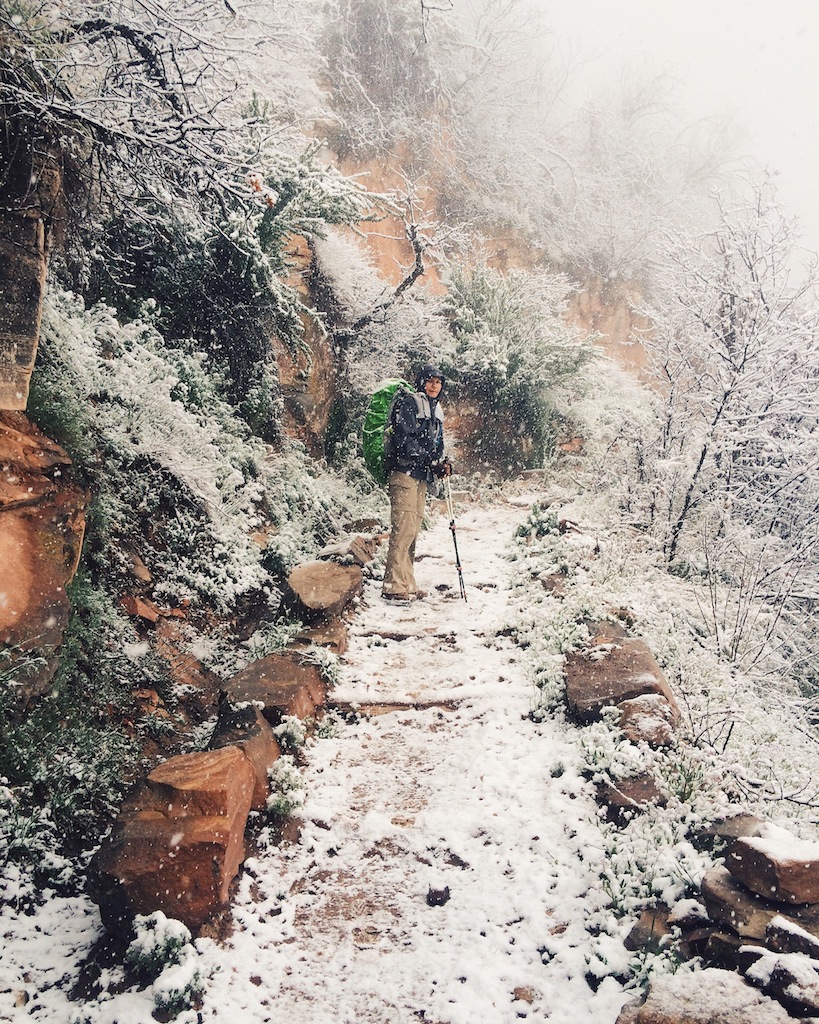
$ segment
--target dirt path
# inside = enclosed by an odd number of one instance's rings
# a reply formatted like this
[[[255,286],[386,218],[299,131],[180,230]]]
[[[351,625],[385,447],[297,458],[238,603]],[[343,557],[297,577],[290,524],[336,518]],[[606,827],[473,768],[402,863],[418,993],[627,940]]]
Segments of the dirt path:
[[[290,1024],[403,1024],[420,1020],[442,1024],[494,1024],[521,1019],[613,1023],[624,997],[617,986],[607,981],[594,993],[587,983],[587,918],[595,907],[599,833],[587,824],[595,814],[585,783],[574,773],[570,734],[547,723],[531,722],[532,689],[524,670],[524,654],[505,634],[511,615],[507,548],[522,509],[509,506],[473,508],[458,517],[458,536],[469,602],[459,598],[450,530],[442,517],[420,539],[418,581],[431,597],[405,608],[382,603],[375,583],[368,584],[334,699],[360,708],[361,717],[310,745],[305,777],[307,792],[300,843],[249,861],[234,910],[237,927],[229,949],[203,946],[203,959],[220,968],[209,985],[202,1017],[221,1019],[229,1006],[238,1022],[286,1021]]]

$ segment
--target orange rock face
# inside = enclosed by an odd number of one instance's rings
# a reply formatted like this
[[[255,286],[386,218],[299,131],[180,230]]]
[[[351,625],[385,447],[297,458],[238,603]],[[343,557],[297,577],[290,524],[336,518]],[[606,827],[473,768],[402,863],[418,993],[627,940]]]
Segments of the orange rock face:
[[[77,568],[84,536],[87,495],[72,482],[71,462],[64,450],[50,440],[21,413],[0,412],[0,649],[10,648],[15,655],[32,651],[43,656],[44,662],[20,675],[17,693],[21,710],[33,697],[46,693],[56,667],[56,650],[61,643],[69,612],[66,588]]]
[[[244,833],[255,784],[255,770],[243,752],[234,746],[218,750],[175,757],[155,768],[124,804],[112,834],[96,856],[90,871],[90,892],[99,906],[103,922],[113,931],[126,932],[134,916],[160,910],[196,931],[212,914],[227,904],[230,885],[244,857]]]

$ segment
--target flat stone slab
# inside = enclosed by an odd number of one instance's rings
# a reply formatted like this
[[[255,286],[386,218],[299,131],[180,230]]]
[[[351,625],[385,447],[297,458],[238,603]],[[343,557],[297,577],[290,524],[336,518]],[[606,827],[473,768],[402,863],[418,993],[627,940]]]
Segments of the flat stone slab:
[[[705,873],[701,885],[702,896],[711,919],[730,928],[743,939],[762,942],[773,919],[780,917],[796,925],[809,934],[819,938],[819,905],[791,905],[767,900],[749,891],[722,866],[717,866]]]
[[[325,705],[327,688],[317,666],[307,663],[303,663],[296,654],[279,653],[270,655],[251,664],[227,682],[223,688],[225,696],[233,705],[252,703],[259,707],[267,720],[274,726],[279,724],[284,716],[294,716],[303,720],[314,716],[316,710]]]
[[[725,853],[725,865],[734,877],[752,891],[766,898],[793,904],[819,904],[819,844],[800,840],[783,829],[770,825],[765,828],[763,836],[738,838]]]
[[[309,623],[338,616],[363,590],[363,572],[357,565],[344,565],[327,561],[312,561],[299,566],[291,572],[287,580],[285,599],[287,604],[292,607],[296,616]]]
[[[657,977],[649,986],[645,1000],[642,1004],[632,1003],[622,1009],[615,1024],[792,1024],[792,1019],[780,1005],[749,985],[735,972],[709,968],[698,972],[681,971],[676,974]]]
[[[648,646],[638,638],[612,638],[607,642],[568,656],[565,669],[567,699],[570,709],[582,721],[587,723],[599,718],[603,709],[646,694],[658,694],[665,698],[671,709],[672,721],[675,726],[679,722],[680,712],[672,691]]]

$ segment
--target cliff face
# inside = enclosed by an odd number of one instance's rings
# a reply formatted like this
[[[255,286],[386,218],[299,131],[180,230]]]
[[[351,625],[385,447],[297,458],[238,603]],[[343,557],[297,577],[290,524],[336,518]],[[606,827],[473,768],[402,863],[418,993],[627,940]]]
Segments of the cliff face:
[[[648,320],[638,311],[644,297],[639,282],[620,280],[606,281],[599,277],[589,277],[581,283],[571,302],[568,317],[569,321],[582,329],[587,335],[599,335],[598,344],[613,361],[636,376],[641,376],[646,367],[646,355],[641,340],[649,328]]]
[[[66,589],[78,567],[84,531],[87,496],[72,480],[70,460],[64,451],[52,442],[21,413],[0,412],[0,652],[5,648],[13,660],[20,662],[35,653],[36,657],[18,677],[12,704],[22,710],[31,699],[46,693],[57,664],[57,653],[68,620],[69,604]]]

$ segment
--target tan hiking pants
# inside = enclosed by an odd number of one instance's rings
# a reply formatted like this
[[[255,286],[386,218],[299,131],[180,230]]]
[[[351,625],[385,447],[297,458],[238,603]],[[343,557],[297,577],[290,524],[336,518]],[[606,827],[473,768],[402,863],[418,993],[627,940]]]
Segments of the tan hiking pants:
[[[415,546],[424,515],[427,486],[425,481],[419,481],[400,471],[394,471],[390,474],[388,486],[391,508],[391,529],[383,587],[383,594],[413,594],[417,589],[414,573]]]

